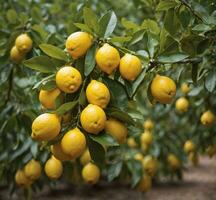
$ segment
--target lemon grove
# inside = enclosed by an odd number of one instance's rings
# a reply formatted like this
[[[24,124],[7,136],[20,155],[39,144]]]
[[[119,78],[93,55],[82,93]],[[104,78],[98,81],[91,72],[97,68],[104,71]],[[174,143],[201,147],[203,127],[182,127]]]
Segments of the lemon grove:
[[[0,58],[1,66],[1,87],[2,95],[0,120],[1,124],[0,154],[2,183],[10,185],[10,191],[20,188],[27,191],[40,189],[43,184],[64,180],[79,184],[96,184],[104,178],[110,181],[118,180],[127,183],[139,191],[146,192],[152,187],[152,182],[164,177],[181,179],[183,171],[188,160],[196,166],[199,162],[199,154],[207,154],[211,158],[216,152],[216,115],[215,87],[216,83],[215,57],[216,37],[215,31],[216,25],[215,3],[211,0],[209,4],[204,1],[165,0],[157,1],[126,1],[129,9],[137,8],[137,12],[132,13],[128,10],[118,12],[119,7],[124,6],[123,1],[83,1],[77,2],[61,1],[45,4],[42,0],[39,5],[33,0],[30,11],[26,11],[27,0],[14,3],[14,9],[7,1],[0,6],[5,9],[0,19],[3,22],[1,26]],[[66,7],[68,12],[61,12]],[[71,15],[64,14],[73,11]],[[106,9],[111,6],[110,12]]]

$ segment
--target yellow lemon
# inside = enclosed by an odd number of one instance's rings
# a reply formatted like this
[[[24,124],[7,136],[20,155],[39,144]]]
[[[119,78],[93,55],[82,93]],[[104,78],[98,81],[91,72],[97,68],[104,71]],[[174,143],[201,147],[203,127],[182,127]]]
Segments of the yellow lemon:
[[[80,156],[84,151],[86,147],[86,139],[84,135],[78,128],[74,128],[66,133],[63,137],[61,141],[61,146],[64,153],[70,156],[71,159],[74,159]]]
[[[143,174],[143,176],[138,184],[137,189],[141,192],[146,192],[150,190],[152,186],[152,180],[150,176],[145,174],[144,176]]]
[[[134,155],[134,159],[138,161],[142,161],[144,157],[143,156],[141,153],[137,153]]]
[[[96,62],[99,68],[104,72],[108,74],[111,74],[118,66],[120,62],[120,56],[118,51],[117,50],[117,49],[106,43],[100,48],[99,48],[96,54]]]
[[[119,69],[121,76],[125,79],[129,81],[134,81],[141,72],[142,68],[142,65],[140,59],[136,56],[130,54],[126,54],[121,58],[120,62]]]
[[[196,166],[199,164],[199,158],[197,153],[195,152],[190,152],[188,158],[192,163],[195,167]]]
[[[100,170],[96,165],[92,163],[89,163],[83,167],[82,172],[82,176],[85,182],[89,184],[95,184],[99,181],[100,175]]]
[[[66,48],[68,52],[72,57],[73,59],[77,59],[83,56],[87,51],[90,47],[92,43],[92,36],[89,34],[85,32],[79,32],[81,31],[73,33],[67,38],[66,43]]]
[[[134,138],[131,137],[127,139],[127,143],[130,148],[133,148],[137,147],[137,144]]]
[[[150,87],[151,87],[151,93],[154,98],[159,102],[163,104],[167,104],[171,103],[171,102],[174,97],[176,93],[176,85],[174,81],[168,77],[164,76],[156,75],[156,76],[153,80]]]
[[[62,161],[66,161],[71,160],[71,157],[63,152],[62,148],[60,143],[55,143],[57,144],[51,145],[51,151],[54,157],[59,160]]]
[[[209,145],[206,150],[206,152],[211,159],[216,153],[216,147],[212,145]]]
[[[84,165],[88,164],[91,160],[91,156],[89,151],[87,148],[81,156],[80,159],[81,164]]]
[[[15,43],[15,45],[20,52],[25,53],[29,52],[32,48],[32,43],[33,43],[31,38],[25,33],[20,35],[16,38]]]
[[[144,170],[152,177],[154,176],[157,170],[157,160],[155,159],[151,156],[145,156],[142,163],[143,167]]]
[[[206,126],[210,126],[214,124],[215,122],[216,117],[215,117],[214,113],[209,110],[208,110],[202,114],[201,119],[200,119],[202,124]]]
[[[143,152],[145,152],[149,149],[149,145],[148,145],[145,143],[141,143],[141,148]]]
[[[141,143],[143,143],[147,145],[151,145],[153,141],[153,136],[151,132],[150,131],[146,131],[141,135],[140,140],[141,138]]]
[[[55,101],[60,94],[61,93],[59,89],[57,88],[49,91],[45,90],[41,90],[39,94],[39,100],[43,107],[49,109],[55,109],[56,107]]]
[[[182,112],[186,112],[187,111],[189,106],[189,101],[184,97],[182,97],[178,99],[177,100],[175,104],[175,107],[177,111]]]
[[[94,80],[93,79],[87,87],[86,92],[86,96],[89,103],[99,106],[102,108],[106,108],[110,100],[110,94],[109,90],[106,85],[98,81]]]
[[[27,163],[24,168],[24,171],[27,178],[33,181],[38,179],[41,175],[41,170],[42,172],[40,162],[37,161],[33,159]]]
[[[62,176],[63,171],[63,167],[61,161],[60,161],[53,156],[51,158],[46,161],[45,166],[45,172],[47,176],[51,179],[56,179],[60,178],[61,174]]]
[[[177,156],[173,154],[169,154],[167,157],[167,161],[169,165],[169,166],[172,170],[176,170],[180,168],[181,167],[181,163],[180,160],[176,157]]]
[[[24,170],[18,170],[15,175],[15,181],[18,186],[22,187],[26,187],[30,185],[31,185],[32,181],[31,183],[31,180],[28,179],[24,172]]]
[[[147,119],[144,123],[143,126],[145,130],[147,130],[151,131],[154,127],[154,123],[151,119]]]
[[[81,84],[82,84],[82,78],[80,72],[75,68],[70,66],[67,66],[60,68],[56,75],[56,83],[59,89],[66,93],[74,93],[79,89]]]
[[[184,149],[185,153],[189,153],[195,151],[196,147],[194,143],[190,140],[187,140],[184,145]]]
[[[25,58],[25,54],[22,53],[18,50],[16,46],[13,46],[10,52],[10,58],[14,63],[18,64]]]
[[[181,86],[181,91],[183,94],[187,94],[190,90],[189,85],[187,83],[183,83]]]
[[[33,121],[32,126],[32,132],[31,136],[34,140],[41,141],[48,141],[54,139],[59,133],[61,129],[61,127],[60,120],[56,114],[45,113],[40,115]]]
[[[81,113],[81,117],[80,118],[82,126],[84,129],[84,130],[88,132],[88,133],[97,134],[104,129],[106,120],[106,115],[102,108],[96,105],[89,104]]]
[[[126,126],[121,122],[115,119],[110,118],[110,119],[106,121],[105,126],[105,131],[117,140],[119,144],[121,144],[125,143],[128,131],[127,130]]]

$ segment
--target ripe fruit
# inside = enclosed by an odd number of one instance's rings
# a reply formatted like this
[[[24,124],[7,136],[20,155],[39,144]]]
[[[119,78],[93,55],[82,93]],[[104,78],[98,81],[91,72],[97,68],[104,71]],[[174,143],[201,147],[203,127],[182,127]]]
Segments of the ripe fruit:
[[[115,119],[110,118],[110,119],[106,121],[105,126],[105,131],[118,141],[119,144],[125,143],[128,131],[127,130],[126,126],[121,122]]]
[[[147,156],[145,157],[144,158],[142,164],[143,165],[143,169],[152,177],[154,176],[157,170],[157,160],[155,159],[151,156]]]
[[[86,147],[86,139],[84,135],[78,128],[74,128],[66,133],[63,137],[61,141],[61,146],[64,153],[70,156],[71,159],[74,159],[80,156],[84,151]]]
[[[216,153],[216,147],[212,145],[209,145],[206,150],[206,152],[211,159]]]
[[[176,170],[180,168],[181,167],[181,163],[180,160],[176,157],[177,156],[173,154],[169,154],[167,157],[167,161],[169,165],[169,166],[172,170]]]
[[[97,134],[104,129],[106,120],[106,115],[102,108],[96,105],[89,104],[81,113],[81,117],[80,118],[82,126],[85,130],[86,131],[93,134]]]
[[[51,145],[51,151],[54,157],[59,160],[62,161],[66,161],[71,160],[70,156],[64,153],[63,151],[60,143],[55,143],[57,144]]]
[[[145,176],[144,174],[138,185],[137,189],[141,192],[146,192],[150,190],[152,186],[152,181],[150,176],[145,174]]]
[[[127,143],[130,148],[133,148],[137,147],[137,144],[134,138],[131,137],[127,139]]]
[[[214,116],[214,112],[213,114],[209,109],[208,111],[204,112],[201,117],[201,119],[200,119],[202,124],[206,126],[210,126],[214,124],[216,119],[215,114]]]
[[[93,79],[87,87],[86,92],[86,96],[89,103],[99,106],[102,108],[106,108],[110,100],[110,94],[109,90],[106,85],[98,81],[94,80]]]
[[[41,175],[41,167],[40,162],[37,161],[33,159],[27,163],[24,168],[24,172],[27,178],[33,181],[38,179]]]
[[[151,119],[147,119],[144,123],[143,126],[145,130],[147,130],[151,131],[154,127],[154,123]]]
[[[126,54],[121,58],[120,62],[119,69],[121,76],[125,79],[129,81],[134,81],[140,73],[142,69],[142,65],[140,59],[136,56],[130,54]]]
[[[15,175],[15,181],[17,185],[22,187],[26,187],[32,184],[31,183],[31,182],[27,177],[24,172],[24,170],[18,170]]]
[[[184,97],[182,97],[178,99],[175,104],[176,110],[180,112],[186,112],[188,110],[189,104],[188,100]]]
[[[33,121],[32,126],[32,132],[31,136],[34,140],[41,141],[48,141],[54,139],[59,133],[61,129],[61,127],[60,120],[56,114],[45,113],[40,115]]]
[[[141,143],[141,148],[143,152],[146,152],[148,150],[149,146],[147,144],[143,143]]]
[[[141,153],[137,153],[136,155],[135,153],[134,159],[138,161],[142,161],[144,157],[143,156]]]
[[[195,167],[196,166],[199,164],[199,158],[197,153],[195,152],[190,152],[188,156],[188,160],[189,159]]]
[[[80,72],[75,68],[70,66],[66,66],[59,69],[59,70],[56,75],[56,83],[59,89],[66,93],[73,93],[77,91],[82,83],[82,78]]]
[[[21,53],[17,48],[16,46],[13,46],[10,52],[10,58],[14,63],[18,64],[24,59],[25,55],[26,54]]]
[[[55,109],[56,107],[55,101],[60,94],[61,93],[59,89],[57,88],[49,91],[45,90],[41,90],[39,94],[39,100],[43,107],[47,108],[48,109]]]
[[[143,143],[147,145],[151,145],[153,140],[153,136],[151,132],[147,131],[146,131],[141,135],[140,140],[141,138],[141,143]]]
[[[98,66],[102,71],[108,73],[106,74],[110,74],[118,67],[120,60],[120,56],[118,51],[117,50],[117,49],[106,43],[100,48],[99,48],[96,54],[96,62]]]
[[[181,90],[183,94],[187,94],[190,90],[190,89],[187,83],[183,83],[181,86]]]
[[[32,43],[33,43],[31,38],[26,34],[22,34],[18,36],[15,41],[15,45],[20,52],[25,53],[29,52],[32,48]]]
[[[171,103],[171,102],[174,97],[176,93],[176,85],[174,81],[168,77],[164,76],[156,75],[156,76],[153,80],[151,84],[151,93],[154,98],[159,102],[163,104],[167,104]]]
[[[46,161],[45,166],[45,172],[47,176],[51,179],[57,179],[61,176],[63,171],[63,167],[61,161],[60,161],[53,156],[51,158]]]
[[[84,165],[88,164],[91,160],[91,156],[89,151],[87,148],[81,156],[80,159],[81,164]]]
[[[186,154],[187,152],[187,154],[191,152],[195,151],[196,147],[194,143],[190,140],[187,140],[184,145],[184,150]]]
[[[100,170],[96,165],[92,163],[89,163],[83,167],[82,172],[82,176],[85,182],[90,184],[94,184],[97,183],[100,177]]]
[[[73,33],[67,38],[66,43],[66,48],[68,52],[72,57],[73,59],[77,59],[85,54],[90,47],[92,43],[92,36],[89,34],[85,32],[79,32],[81,31]]]

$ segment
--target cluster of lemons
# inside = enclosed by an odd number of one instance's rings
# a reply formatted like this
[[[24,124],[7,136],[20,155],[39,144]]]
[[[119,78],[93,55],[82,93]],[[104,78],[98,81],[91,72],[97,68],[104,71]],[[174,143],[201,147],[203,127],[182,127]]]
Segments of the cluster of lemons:
[[[24,33],[20,35],[16,38],[15,43],[15,45],[11,48],[10,53],[10,58],[14,63],[18,64],[24,59],[26,54],[31,51],[33,43],[31,38],[25,33]]]

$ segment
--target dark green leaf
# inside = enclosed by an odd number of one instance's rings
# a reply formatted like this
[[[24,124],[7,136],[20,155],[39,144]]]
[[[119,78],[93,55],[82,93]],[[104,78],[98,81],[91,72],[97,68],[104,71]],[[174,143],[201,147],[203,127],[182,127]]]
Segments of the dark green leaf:
[[[63,115],[64,114],[70,110],[74,109],[78,102],[76,101],[72,101],[74,102],[68,102],[61,105],[55,112],[55,113],[59,115]]]
[[[79,23],[74,23],[75,26],[80,29],[87,32],[92,33],[91,29],[85,24]]]
[[[113,180],[117,177],[118,177],[122,169],[123,163],[122,161],[120,161],[113,163],[108,169],[108,180],[109,182]]]
[[[191,75],[193,82],[194,83],[196,84],[197,83],[198,71],[198,65],[199,64],[196,63],[192,64]]]
[[[162,63],[176,63],[183,60],[188,57],[188,55],[181,53],[175,53],[173,54],[161,55],[158,57],[158,61]]]
[[[159,11],[166,11],[170,9],[171,8],[175,7],[177,4],[175,1],[171,0],[166,0],[164,1],[160,1],[158,5],[157,6],[156,10]]]
[[[84,8],[83,13],[84,21],[87,26],[91,29],[95,31],[97,34],[99,31],[99,26],[97,17],[94,11],[89,8],[85,7],[87,8]]]
[[[130,39],[129,46],[133,45],[142,40],[144,35],[145,31],[143,28],[142,30],[140,30],[134,33],[131,40]]]
[[[215,88],[216,84],[216,70],[212,71],[209,71],[209,72],[205,79],[205,85],[206,89],[210,92],[213,92]]]
[[[97,45],[92,45],[92,46],[88,51],[85,58],[85,65],[84,72],[85,76],[87,76],[91,73],[95,66],[95,55],[97,47]]]

